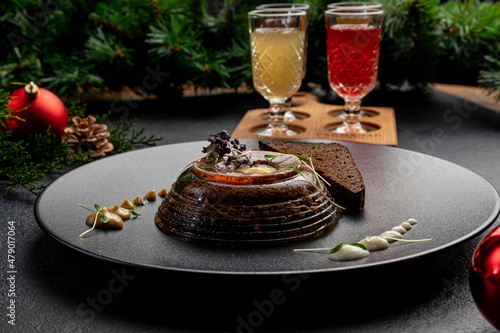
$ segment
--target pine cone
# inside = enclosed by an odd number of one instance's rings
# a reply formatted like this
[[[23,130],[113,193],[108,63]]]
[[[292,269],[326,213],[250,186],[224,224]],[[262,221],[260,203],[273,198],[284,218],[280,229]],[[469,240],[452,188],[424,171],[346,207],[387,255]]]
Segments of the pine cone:
[[[86,151],[91,151],[91,156],[95,158],[104,156],[114,148],[112,143],[108,142],[108,138],[110,135],[107,125],[103,124],[96,124],[95,122],[96,118],[89,116],[85,118],[73,117],[72,121],[75,127],[68,127],[63,131],[68,135],[67,140],[72,150],[70,158],[74,155],[73,154],[79,151],[88,152]]]

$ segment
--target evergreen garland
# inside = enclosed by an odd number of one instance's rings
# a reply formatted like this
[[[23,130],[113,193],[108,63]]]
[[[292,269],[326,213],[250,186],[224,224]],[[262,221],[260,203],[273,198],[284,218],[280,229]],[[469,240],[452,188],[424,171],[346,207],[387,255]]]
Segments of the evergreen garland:
[[[435,70],[438,66],[440,57],[444,51],[439,46],[439,29],[438,8],[439,0],[400,1],[392,0],[386,3],[384,8],[386,13],[382,36],[379,70],[379,80],[385,84],[400,85],[406,83],[421,88],[425,88],[426,84],[435,80]]]
[[[147,92],[163,95],[170,93],[179,94],[186,85],[197,87],[237,87],[243,84],[251,85],[251,76],[247,12],[265,1],[253,0],[148,0],[76,0],[72,1],[52,0],[12,0],[0,3],[0,32],[6,37],[0,43],[4,51],[0,55],[0,85],[7,89],[10,82],[28,82],[32,80],[61,96],[76,97],[92,88],[119,90],[124,86],[139,87],[146,74],[145,68],[157,66],[169,75]],[[500,6],[498,2],[471,0],[452,0],[443,3],[437,0],[382,0],[385,12],[379,77],[382,87],[399,87],[403,86],[424,87],[431,82],[438,82],[480,85],[498,92],[498,84],[491,84],[500,73],[494,59],[500,59]],[[304,87],[309,83],[321,84],[327,89],[325,38],[323,12],[330,0],[305,0],[311,6],[309,31],[308,66]]]
[[[486,59],[492,66],[490,70],[486,70],[480,71],[479,84],[488,89],[490,94],[495,97],[497,101],[500,101],[500,60],[489,56],[487,56]]]
[[[0,42],[4,52],[0,53],[0,179],[7,179],[5,193],[15,186],[22,186],[37,195],[44,187],[43,181],[48,172],[67,170],[92,160],[87,152],[80,152],[71,160],[67,160],[68,144],[48,133],[15,140],[1,129],[12,115],[7,105],[12,83],[34,81],[69,101],[94,88],[119,90],[126,86],[148,93],[179,95],[186,86],[206,88],[252,86],[247,12],[265,1],[255,0],[224,0],[218,1],[196,0],[72,0],[10,0],[0,2],[0,32],[4,37]],[[471,0],[453,0],[442,3],[438,0],[383,0],[385,15],[382,37],[379,77],[382,88],[424,88],[431,82],[454,83],[483,86],[500,101],[500,6],[498,2]],[[323,13],[330,0],[305,0],[310,6],[307,74],[303,86],[305,90],[310,82],[329,90],[326,69],[325,31]],[[144,135],[144,129],[135,131],[135,120],[110,121],[108,112],[97,120],[109,122],[110,140],[114,146],[113,154],[128,151],[138,145],[154,145],[160,138]],[[78,103],[67,104],[70,116],[87,116],[86,106]],[[144,84],[145,76],[156,70],[162,74]]]
[[[440,7],[439,16],[441,26],[440,45],[444,52],[441,58],[440,64],[447,60],[450,64],[442,69],[454,70],[441,72],[440,76],[449,78],[450,82],[462,82],[471,85],[476,85],[478,81],[478,75],[480,71],[496,69],[498,77],[500,73],[495,65],[487,60],[493,58],[500,59],[500,4],[493,5],[487,2],[482,3],[472,0],[467,0],[462,2],[455,1],[446,3]]]
[[[38,196],[46,186],[44,180],[49,172],[63,172],[93,161],[89,151],[81,150],[72,154],[72,159],[67,158],[71,147],[66,141],[52,134],[49,128],[45,134],[32,135],[21,138],[14,138],[10,133],[3,130],[7,120],[11,117],[11,110],[8,106],[9,94],[0,88],[0,180],[6,181],[4,196],[15,186],[20,186]],[[99,122],[106,122],[109,127],[110,136],[108,140],[114,145],[114,149],[109,155],[117,154],[128,151],[139,146],[151,146],[163,138],[152,135],[148,136],[144,135],[145,128],[137,131],[133,128],[137,120],[121,119],[117,121],[110,121],[111,112],[96,117]],[[83,117],[87,116],[86,105],[80,103],[72,102],[67,108],[70,119],[74,116]]]

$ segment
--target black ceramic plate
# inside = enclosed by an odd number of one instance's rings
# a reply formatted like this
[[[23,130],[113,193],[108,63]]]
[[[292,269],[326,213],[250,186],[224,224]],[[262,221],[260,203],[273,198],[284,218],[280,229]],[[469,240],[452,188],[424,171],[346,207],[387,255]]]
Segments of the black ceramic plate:
[[[366,203],[364,213],[359,216],[343,216],[334,230],[322,238],[303,244],[261,249],[233,250],[209,248],[188,244],[165,235],[155,225],[154,216],[162,198],[136,209],[142,213],[141,217],[126,221],[123,229],[116,231],[95,230],[80,239],[80,234],[89,228],[84,223],[89,211],[77,204],[91,204],[109,205],[120,204],[127,198],[131,200],[138,195],[142,197],[151,189],[169,188],[179,174],[179,170],[202,155],[201,150],[206,142],[193,142],[150,148],[122,154],[85,165],[60,177],[45,189],[36,202],[35,213],[39,226],[47,233],[65,245],[101,259],[132,265],[169,270],[234,274],[273,274],[299,272],[326,272],[389,264],[420,257],[451,247],[482,232],[494,222],[500,210],[500,199],[497,192],[490,183],[478,175],[458,165],[426,155],[391,147],[346,143],[363,175],[366,186]],[[409,239],[432,238],[432,241],[421,243],[392,243],[389,249],[372,253],[369,257],[355,261],[338,262],[330,261],[326,253],[293,252],[293,248],[315,248],[332,247],[342,242],[353,242],[359,240],[358,235],[377,235],[399,224],[409,218],[415,218],[420,222],[403,237]],[[257,148],[257,141],[247,140],[249,148]]]

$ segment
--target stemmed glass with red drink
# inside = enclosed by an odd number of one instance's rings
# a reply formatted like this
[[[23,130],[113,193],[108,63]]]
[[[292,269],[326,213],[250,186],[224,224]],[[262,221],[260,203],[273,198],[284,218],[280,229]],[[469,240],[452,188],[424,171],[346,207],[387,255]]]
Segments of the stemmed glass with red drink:
[[[372,130],[360,123],[361,101],[375,86],[377,80],[382,20],[383,20],[383,10],[376,8],[350,7],[348,8],[333,8],[325,11],[325,18],[327,42],[328,74],[331,89],[344,99],[345,118],[343,124],[331,130],[337,133],[354,134],[361,134]]]

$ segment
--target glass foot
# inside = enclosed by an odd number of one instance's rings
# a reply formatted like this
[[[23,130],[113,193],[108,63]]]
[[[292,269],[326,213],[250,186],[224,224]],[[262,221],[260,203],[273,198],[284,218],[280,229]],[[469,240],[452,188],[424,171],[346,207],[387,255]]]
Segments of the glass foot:
[[[268,125],[269,126],[254,131],[255,134],[262,136],[270,136],[268,137],[277,136],[275,137],[282,136],[292,136],[300,133],[301,132],[293,129],[292,129],[285,125],[278,126]]]
[[[307,118],[307,116],[297,113],[290,111],[286,111],[284,117],[284,121],[287,122],[292,122],[297,120],[301,120]]]
[[[309,115],[301,113],[295,112],[289,110],[284,113],[283,120],[288,123],[296,120],[300,120],[304,119],[309,118]],[[261,119],[268,121],[269,121],[272,119],[270,115],[267,112],[266,115]]]
[[[343,123],[336,127],[330,129],[331,132],[342,134],[364,134],[372,131],[375,130],[375,129],[364,125],[360,123],[351,123],[343,122]]]
[[[367,112],[363,110],[361,110],[359,114],[359,118],[367,118],[375,116],[371,113]],[[337,114],[336,113],[335,118],[341,119],[345,119],[347,115],[346,112],[341,112]]]

